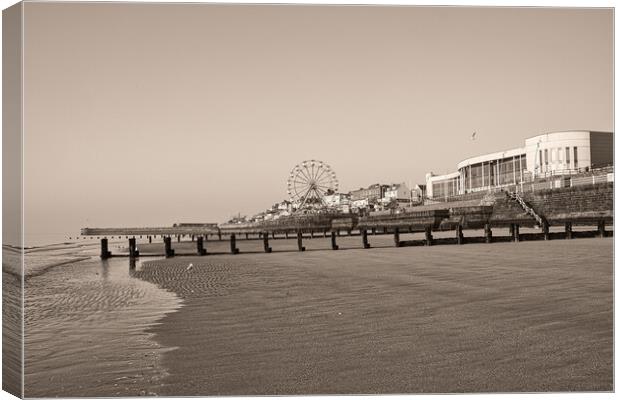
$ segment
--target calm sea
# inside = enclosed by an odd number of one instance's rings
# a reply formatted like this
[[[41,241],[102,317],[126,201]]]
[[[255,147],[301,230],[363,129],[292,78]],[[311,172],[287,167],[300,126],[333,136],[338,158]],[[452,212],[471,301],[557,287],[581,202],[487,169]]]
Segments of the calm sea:
[[[80,240],[78,245],[60,246],[64,254],[90,258],[86,260],[53,267],[40,274],[25,278],[25,395],[29,397],[72,396],[118,396],[155,395],[166,372],[162,367],[161,358],[168,349],[160,347],[148,330],[167,313],[174,312],[181,304],[181,300],[174,294],[134,277],[127,258],[114,258],[103,261],[98,258],[99,249],[97,240]],[[51,260],[59,251],[58,246],[53,246],[53,250],[37,249],[26,256],[39,258],[36,263],[45,262],[45,257]],[[58,243],[57,238],[41,239],[40,244]],[[141,262],[137,262],[136,269],[141,269]]]

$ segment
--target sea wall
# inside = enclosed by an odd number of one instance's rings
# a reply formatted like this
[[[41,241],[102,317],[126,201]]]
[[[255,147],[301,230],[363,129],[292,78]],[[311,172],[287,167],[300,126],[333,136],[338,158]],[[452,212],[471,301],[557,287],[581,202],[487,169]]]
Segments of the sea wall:
[[[523,194],[523,198],[539,215],[543,215],[551,225],[567,222],[572,222],[578,224],[588,224],[595,223],[601,220],[608,222],[613,222],[613,182],[605,182],[596,184],[554,189],[549,189]]]

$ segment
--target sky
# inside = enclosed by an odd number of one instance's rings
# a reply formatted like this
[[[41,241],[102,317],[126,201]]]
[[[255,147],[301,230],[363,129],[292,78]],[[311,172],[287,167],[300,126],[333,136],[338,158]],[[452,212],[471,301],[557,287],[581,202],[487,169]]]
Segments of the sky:
[[[305,159],[323,160],[334,169],[342,192],[377,183],[424,183],[426,172],[445,173],[455,171],[457,162],[472,156],[523,146],[524,139],[544,132],[575,129],[613,131],[613,14],[611,9],[490,8],[447,7],[206,5],[202,4],[26,3],[24,22],[24,145],[25,237],[55,233],[78,234],[81,227],[164,226],[179,222],[223,222],[236,213],[252,215],[286,198],[286,181],[290,170]]]

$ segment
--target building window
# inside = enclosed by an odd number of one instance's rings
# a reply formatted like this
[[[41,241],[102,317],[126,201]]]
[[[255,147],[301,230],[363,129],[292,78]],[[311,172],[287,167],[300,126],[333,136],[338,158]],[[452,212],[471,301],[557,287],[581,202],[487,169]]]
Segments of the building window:
[[[542,150],[540,150],[539,153],[539,165],[541,170],[542,170],[543,158],[542,154]]]
[[[570,148],[568,147],[565,148],[566,160],[566,164],[568,169],[570,169]]]
[[[545,166],[548,166],[548,150],[546,149],[544,150],[545,160]]]
[[[576,170],[578,167],[578,148],[576,146],[572,149],[574,149],[574,166]]]
[[[557,159],[558,163],[561,163],[562,161],[562,150],[560,146],[558,149],[557,147],[557,153],[558,157]]]

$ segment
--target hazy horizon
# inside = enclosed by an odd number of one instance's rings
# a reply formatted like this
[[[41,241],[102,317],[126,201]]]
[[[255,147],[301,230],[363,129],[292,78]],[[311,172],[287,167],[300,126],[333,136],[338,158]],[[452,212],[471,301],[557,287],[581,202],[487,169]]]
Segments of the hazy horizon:
[[[252,215],[286,198],[286,179],[291,168],[307,158],[325,161],[336,171],[342,193],[375,183],[423,183],[426,172],[451,173],[463,158],[523,146],[524,139],[544,132],[576,129],[613,131],[613,9],[368,6],[251,5],[79,3],[25,3],[25,190],[26,236],[58,233],[77,234],[80,227],[143,226],[170,225],[176,222],[222,222],[237,213]]]

